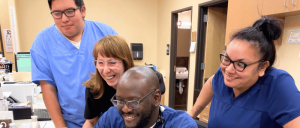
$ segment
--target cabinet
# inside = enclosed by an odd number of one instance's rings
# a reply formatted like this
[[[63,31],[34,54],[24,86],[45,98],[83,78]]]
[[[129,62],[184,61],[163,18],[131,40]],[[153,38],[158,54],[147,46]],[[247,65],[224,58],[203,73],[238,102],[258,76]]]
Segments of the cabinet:
[[[283,20],[286,15],[293,15],[296,13],[300,12],[300,0],[294,0],[294,5],[292,7],[292,2],[293,0],[286,0],[286,4],[287,7],[284,6],[284,2],[285,0],[229,0],[228,2],[228,6],[227,21],[226,28],[225,45],[227,46],[229,43],[232,34],[240,29],[251,26],[257,20],[263,15],[269,15],[277,17],[282,19]],[[282,41],[280,36],[280,38],[273,42],[277,45],[280,45]],[[283,23],[282,25],[282,30],[283,28]],[[290,10],[293,9],[293,12]]]
[[[283,13],[290,11],[291,3],[292,0],[263,0],[263,7],[262,14],[265,15],[272,15],[276,14]]]
[[[260,18],[261,13],[263,6],[263,0],[229,0],[228,3],[227,23],[226,26],[225,46],[227,46],[229,43],[231,37],[233,33],[240,29],[251,26],[256,20]]]
[[[277,17],[282,17],[294,15],[299,15],[300,13],[300,0],[264,0],[263,2],[263,6],[262,15],[269,15]]]
[[[208,123],[209,118],[209,114],[210,108],[211,103],[209,103],[199,115],[200,116],[198,116],[200,121],[207,123]]]

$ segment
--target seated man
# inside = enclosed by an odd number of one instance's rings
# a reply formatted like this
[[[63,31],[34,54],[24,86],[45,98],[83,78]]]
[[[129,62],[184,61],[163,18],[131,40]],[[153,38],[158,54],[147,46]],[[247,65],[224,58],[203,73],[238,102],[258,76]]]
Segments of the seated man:
[[[122,128],[124,127],[131,128],[135,127],[140,128],[147,128],[151,127],[156,128],[195,128],[198,126],[195,122],[186,112],[182,111],[178,111],[168,107],[160,105],[161,95],[159,88],[159,84],[158,79],[155,73],[150,68],[142,66],[138,66],[130,69],[125,72],[121,77],[117,85],[116,95],[111,99],[112,103],[116,106],[109,108],[101,117],[96,124],[95,128]]]

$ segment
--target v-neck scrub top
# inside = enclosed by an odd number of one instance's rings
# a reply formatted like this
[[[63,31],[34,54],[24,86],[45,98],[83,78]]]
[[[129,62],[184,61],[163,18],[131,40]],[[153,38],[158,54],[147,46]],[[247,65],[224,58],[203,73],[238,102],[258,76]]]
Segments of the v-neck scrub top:
[[[225,85],[223,75],[221,69],[219,68],[216,73],[212,80],[213,96],[210,109],[209,120],[208,124],[209,128],[279,128],[300,115],[300,93],[296,86],[294,81],[292,77],[285,71],[274,68],[266,71],[264,76],[259,78],[257,82],[251,87],[248,90],[234,98],[233,97],[233,89]]]
[[[94,59],[92,55],[93,48],[95,43],[103,37],[109,35],[117,35],[116,31],[109,26],[103,23],[93,21],[85,20],[85,26],[82,37],[80,47],[79,49],[72,44],[58,31],[54,24],[38,33],[33,43],[30,51],[31,55],[32,81],[37,84],[40,84],[39,81],[44,79],[46,81],[57,89],[57,95],[58,99],[61,109],[63,117],[67,124],[71,122],[81,127],[85,121],[84,115],[85,103],[85,91],[86,87],[81,84],[90,78],[89,73],[94,73],[96,69],[92,62]]]
[[[198,127],[194,119],[190,116],[184,111],[180,110],[175,110],[169,107],[165,106],[163,106],[164,110],[163,111],[161,105],[160,108],[162,111],[162,116],[164,120],[163,119],[164,128],[198,128]],[[114,107],[110,107],[99,119],[97,123],[94,127],[95,128],[125,128],[124,123],[123,117],[121,116],[119,111],[118,111],[117,107],[113,106]],[[162,128],[162,124],[156,124],[155,123],[154,128],[159,127],[157,128]]]

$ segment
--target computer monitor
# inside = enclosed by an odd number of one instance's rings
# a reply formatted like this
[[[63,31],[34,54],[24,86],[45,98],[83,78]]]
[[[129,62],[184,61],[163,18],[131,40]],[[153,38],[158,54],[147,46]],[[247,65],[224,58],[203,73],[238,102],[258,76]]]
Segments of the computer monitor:
[[[31,72],[31,63],[30,52],[17,52],[19,53],[15,54],[15,60],[16,72]]]

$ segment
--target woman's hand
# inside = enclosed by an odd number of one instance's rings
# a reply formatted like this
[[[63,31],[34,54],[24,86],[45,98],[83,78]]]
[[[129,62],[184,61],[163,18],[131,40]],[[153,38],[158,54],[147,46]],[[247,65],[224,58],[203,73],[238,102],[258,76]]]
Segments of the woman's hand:
[[[83,128],[95,128],[93,127],[97,124],[99,117],[98,115],[97,117],[96,117],[92,119],[87,119],[83,126]]]

